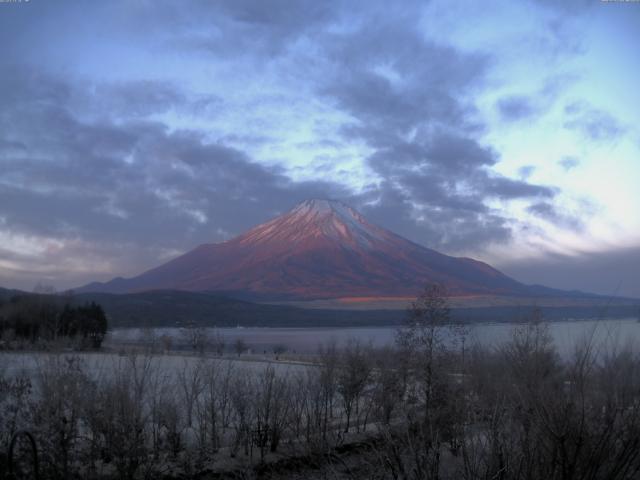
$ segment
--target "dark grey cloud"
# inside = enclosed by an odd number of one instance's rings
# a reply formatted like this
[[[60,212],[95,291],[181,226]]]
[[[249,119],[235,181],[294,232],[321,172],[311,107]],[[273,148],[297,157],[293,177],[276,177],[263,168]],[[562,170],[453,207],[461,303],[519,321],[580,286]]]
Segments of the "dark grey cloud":
[[[452,251],[463,250],[471,245],[477,245],[508,240],[511,235],[510,219],[486,206],[486,200],[493,198],[508,200],[523,198],[552,198],[555,194],[555,189],[491,174],[485,167],[494,163],[491,150],[484,149],[463,136],[457,143],[452,136],[446,136],[446,142],[441,143],[439,138],[434,139],[434,144],[401,144],[387,150],[379,150],[369,158],[369,164],[386,178],[382,184],[371,188],[364,197],[365,211],[378,223],[391,226],[397,231],[417,242]],[[378,201],[371,206],[372,199]]]
[[[321,2],[310,0],[276,0],[272,2],[264,2],[252,0],[193,1],[179,4],[165,0],[158,0],[151,10],[145,5],[140,5],[134,11],[148,30],[153,31],[162,48],[177,49],[191,53],[196,52],[215,56],[217,60],[235,60],[239,57],[250,58],[260,63],[274,59],[286,53],[302,37],[315,34],[338,15],[340,10],[340,2],[329,1]],[[129,29],[136,30],[140,26],[136,24],[131,24]]]
[[[452,202],[452,206],[444,205],[439,202],[417,202],[412,193],[399,188],[386,181],[382,184],[353,199],[354,203],[360,202],[360,209],[367,218],[376,223],[382,225],[403,236],[418,243],[440,249],[444,244],[452,251],[468,248],[472,237],[481,245],[491,242],[508,241],[512,233],[509,221],[499,214],[482,205],[474,204],[469,200],[460,199]],[[431,185],[422,185],[426,192]],[[430,241],[425,243],[425,237]]]
[[[137,111],[126,121],[86,120],[71,109],[70,92],[82,88],[78,84],[72,88],[51,77],[38,74],[38,81],[30,83],[27,75],[21,87],[12,91],[13,101],[0,99],[6,107],[0,113],[0,217],[4,234],[19,238],[42,238],[40,243],[58,245],[46,257],[51,266],[40,265],[4,250],[0,255],[0,263],[21,263],[29,272],[29,264],[43,275],[59,260],[61,268],[75,269],[70,263],[74,257],[96,260],[96,265],[114,264],[130,275],[156,263],[163,252],[187,250],[196,244],[223,240],[275,215],[308,197],[345,197],[349,194],[343,187],[324,181],[293,182],[277,168],[269,168],[255,163],[242,151],[224,144],[206,140],[204,133],[190,131],[171,131],[162,123],[136,120]],[[166,95],[150,95],[142,102],[150,108],[166,104]]]
[[[519,280],[529,284],[543,284],[551,287],[570,290],[579,290],[613,296],[626,296],[640,299],[640,248],[622,248],[597,252],[579,252],[575,255],[556,255],[548,254],[541,258],[529,259],[509,264],[500,265],[501,270]]]
[[[575,230],[582,230],[584,225],[580,218],[574,214],[562,211],[556,206],[548,202],[537,202],[526,208],[528,212],[542,219],[558,226]]]
[[[503,120],[513,121],[517,121],[535,116],[539,111],[539,107],[533,104],[532,99],[526,96],[520,95],[514,95],[506,97],[500,99],[497,103],[498,110]]]
[[[566,156],[559,160],[558,163],[565,171],[569,171],[575,168],[580,165],[580,161],[577,157],[571,156]]]
[[[567,104],[564,109],[565,117],[564,127],[570,130],[576,131],[588,139],[594,141],[607,141],[614,142],[620,139],[627,130],[614,116],[603,110],[595,108],[584,101],[580,101]]]
[[[371,131],[377,127],[381,127],[393,134],[402,133],[427,121],[449,124],[456,123],[463,127],[473,128],[475,108],[472,104],[461,101],[458,95],[480,86],[491,62],[491,58],[486,54],[474,53],[463,54],[452,47],[440,45],[425,39],[413,22],[407,24],[380,15],[364,20],[359,30],[345,34],[331,36],[326,43],[333,73],[324,86],[324,92],[343,109],[352,114]],[[384,69],[392,72],[391,77],[385,76]]]
[[[523,166],[518,169],[518,173],[520,177],[522,180],[526,180],[535,172],[536,168],[535,166],[531,165],[526,165],[524,166]]]
[[[219,9],[221,13],[225,14],[233,21],[254,27],[263,27],[275,30],[282,36],[288,37],[317,25],[325,23],[335,16],[335,2],[318,2],[311,0],[275,0],[268,3],[251,0],[223,0],[216,3],[215,7]]]
[[[125,241],[130,237],[141,243],[154,242],[167,246],[186,246],[184,242],[194,243],[223,239],[211,226],[226,232],[236,233],[309,196],[335,196],[344,193],[338,186],[323,182],[294,183],[281,173],[254,163],[242,151],[223,145],[205,142],[200,135],[189,132],[168,133],[161,124],[124,124],[117,127],[93,126],[68,121],[61,126],[70,136],[58,150],[65,158],[56,157],[54,161],[38,158],[37,130],[32,130],[31,148],[36,152],[35,158],[2,158],[6,181],[0,188],[0,213],[12,227],[34,234],[64,235],[70,225],[85,238],[109,238],[115,241]],[[112,135],[104,135],[98,147],[86,140],[96,138],[102,130]],[[116,134],[122,134],[124,141]]]
[[[503,97],[497,100],[496,105],[497,110],[502,120],[508,122],[530,121],[538,118],[550,110],[562,93],[578,80],[579,76],[572,74],[557,74],[546,79],[533,93],[527,94],[514,94]]]
[[[412,24],[390,21],[388,17],[372,15],[358,28],[347,33],[332,35],[327,44],[333,73],[319,83],[319,90],[352,118],[341,130],[342,139],[363,141],[373,150],[366,162],[383,180],[363,194],[365,210],[375,220],[418,242],[449,251],[454,251],[510,238],[512,220],[487,207],[490,199],[553,198],[556,193],[555,189],[501,176],[490,171],[500,158],[490,146],[480,144],[477,135],[485,128],[478,119],[475,107],[463,99],[482,86],[493,61],[489,55],[463,52],[427,40]]]
[[[272,58],[282,54],[300,37],[327,23],[338,12],[340,2],[320,2],[308,0],[275,0],[267,2],[251,0],[190,0],[177,3],[169,0],[143,1],[137,2],[119,1],[79,5],[75,0],[59,0],[55,2],[22,1],[22,5],[7,5],[0,16],[0,58],[12,62],[27,60],[45,60],[39,52],[47,49],[46,41],[74,38],[107,42],[119,41],[135,49],[141,46],[152,49],[161,54],[172,48],[191,53],[195,51],[216,55],[217,59],[232,59],[244,56]],[[130,65],[122,65],[126,70]]]
[[[20,108],[22,112],[31,112],[42,116],[56,112],[61,115],[68,111],[84,118],[92,118],[98,120],[115,121],[121,119],[143,119],[156,114],[162,114],[168,112],[204,114],[211,113],[216,108],[222,105],[223,99],[214,95],[188,93],[182,88],[170,82],[158,80],[139,80],[111,82],[85,78],[77,78],[73,80],[65,80],[59,75],[53,75],[42,69],[23,65],[13,64],[2,66],[3,75],[0,79],[0,101],[6,110]],[[14,121],[19,122],[22,118],[16,117]]]
[[[108,112],[115,116],[136,117],[144,117],[158,113],[163,113],[175,107],[181,107],[188,102],[187,95],[174,86],[165,82],[145,80],[95,86],[88,91],[90,98],[83,99],[91,109],[103,113]]]

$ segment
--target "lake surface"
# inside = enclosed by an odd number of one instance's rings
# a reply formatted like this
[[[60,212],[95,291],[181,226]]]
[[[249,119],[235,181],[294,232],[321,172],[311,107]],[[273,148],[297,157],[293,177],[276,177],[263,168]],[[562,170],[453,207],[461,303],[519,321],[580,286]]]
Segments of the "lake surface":
[[[320,346],[335,342],[340,346],[353,339],[378,347],[394,344],[397,327],[289,328],[270,328],[248,327],[246,328],[214,328],[206,329],[209,336],[220,335],[224,338],[228,350],[232,350],[234,342],[239,339],[243,340],[253,353],[271,352],[275,346],[282,345],[290,352],[302,354],[315,353]],[[640,322],[636,319],[613,319],[611,320],[580,320],[548,323],[549,331],[560,354],[564,356],[571,354],[576,345],[591,337],[596,345],[605,348],[629,346],[640,347]],[[156,329],[116,329],[110,332],[107,339],[108,344],[147,343],[151,337],[159,338],[164,335],[171,337],[175,346],[187,343],[185,329],[175,328],[158,328]],[[514,328],[523,327],[518,324],[494,323],[481,323],[467,326],[466,345],[478,344],[490,347],[498,346],[511,338]]]

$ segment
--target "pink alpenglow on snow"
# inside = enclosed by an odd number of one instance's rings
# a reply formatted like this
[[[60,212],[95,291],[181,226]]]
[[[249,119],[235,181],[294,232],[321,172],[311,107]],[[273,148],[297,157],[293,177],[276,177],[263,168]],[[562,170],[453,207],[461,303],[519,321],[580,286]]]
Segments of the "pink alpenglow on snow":
[[[288,212],[223,243],[201,245],[179,257],[130,279],[118,278],[105,283],[95,283],[85,286],[80,290],[121,293],[160,289],[236,292],[263,298],[282,299],[313,299],[350,297],[415,296],[426,284],[437,282],[445,285],[452,295],[517,295],[526,293],[527,287],[486,264],[472,259],[448,256],[424,247],[369,222],[357,211],[341,202],[330,200],[306,200]]]

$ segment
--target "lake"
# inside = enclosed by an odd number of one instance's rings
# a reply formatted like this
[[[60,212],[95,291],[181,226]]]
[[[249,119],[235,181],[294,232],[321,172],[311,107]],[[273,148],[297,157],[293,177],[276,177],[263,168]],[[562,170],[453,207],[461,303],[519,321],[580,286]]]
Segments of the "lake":
[[[242,339],[253,353],[271,352],[275,346],[282,345],[290,352],[301,354],[309,354],[317,352],[319,346],[328,344],[335,341],[338,346],[343,345],[351,338],[379,347],[394,344],[396,327],[271,328],[249,327],[246,328],[208,328],[208,334],[212,336],[218,334],[223,336],[229,351],[238,339]],[[593,320],[578,320],[558,322],[549,322],[549,331],[560,354],[569,355],[578,343],[591,336],[598,345],[610,347],[631,344],[640,346],[640,322],[636,319]],[[127,329],[115,329],[108,334],[107,345],[112,345],[149,342],[151,331],[156,338],[165,335],[170,336],[176,346],[186,342],[185,330],[178,328],[160,328],[143,330],[134,328]],[[496,346],[508,340],[519,324],[507,323],[482,323],[468,326],[466,345],[479,344],[485,346]]]

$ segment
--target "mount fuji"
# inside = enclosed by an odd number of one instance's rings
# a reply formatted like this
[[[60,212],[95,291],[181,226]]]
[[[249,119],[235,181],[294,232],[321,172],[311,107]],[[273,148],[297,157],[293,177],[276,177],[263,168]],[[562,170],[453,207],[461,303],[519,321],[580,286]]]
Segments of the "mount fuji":
[[[473,259],[448,256],[417,244],[367,221],[361,214],[341,202],[329,200],[306,200],[288,212],[223,243],[201,245],[181,256],[132,278],[116,278],[105,283],[93,283],[80,288],[81,292],[127,293],[157,290],[213,291],[237,294],[248,298],[280,300],[305,300],[356,297],[414,297],[427,284],[436,282],[444,285],[453,296],[478,295],[521,295],[540,294],[541,287],[530,287],[518,282],[485,263]]]

